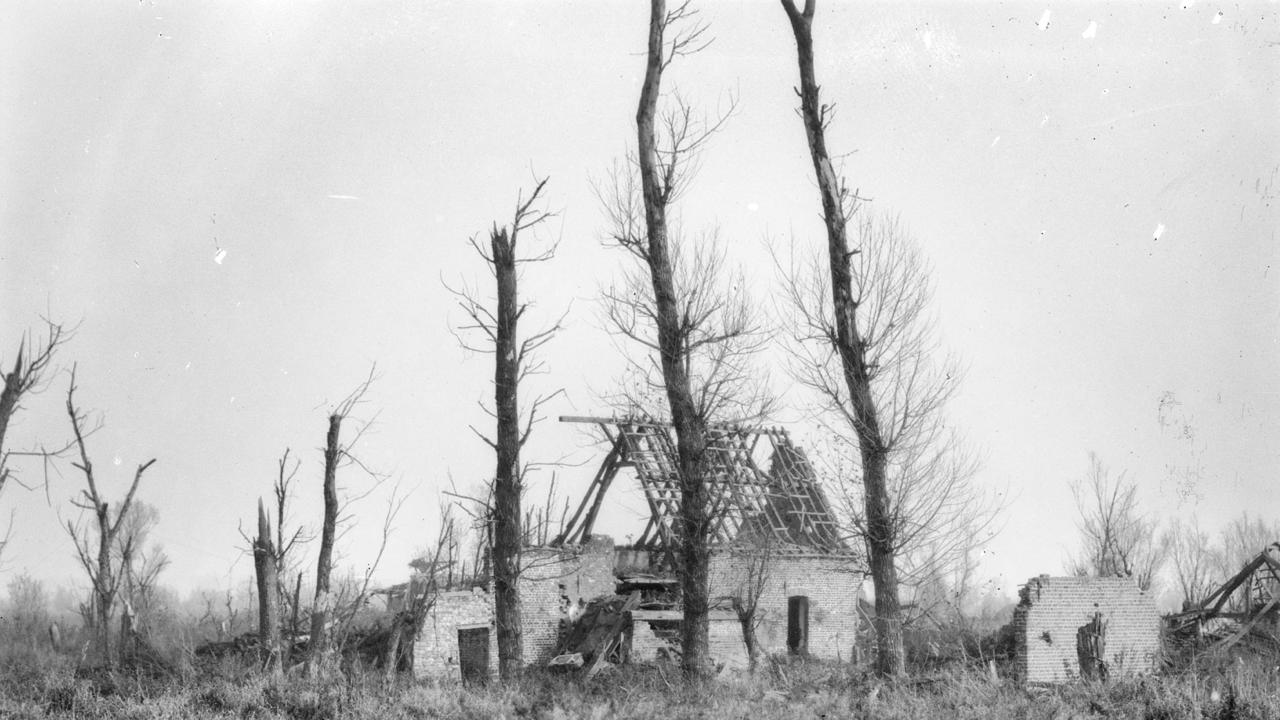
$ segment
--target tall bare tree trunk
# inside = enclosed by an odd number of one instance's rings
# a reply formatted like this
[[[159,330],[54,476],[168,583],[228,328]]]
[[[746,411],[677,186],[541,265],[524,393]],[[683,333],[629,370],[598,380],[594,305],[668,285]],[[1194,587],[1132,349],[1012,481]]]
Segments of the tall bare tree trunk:
[[[826,108],[819,103],[819,88],[815,79],[812,28],[816,0],[806,0],[803,11],[798,10],[793,0],[780,0],[790,22],[797,46],[800,81],[801,113],[820,192],[828,243],[832,296],[836,332],[833,341],[841,362],[862,463],[868,559],[875,592],[877,651],[876,671],[891,677],[905,672],[894,531],[890,513],[886,471],[887,451],[883,440],[869,376],[864,343],[857,324],[857,304],[853,292],[845,201],[825,143]]]
[[[491,235],[492,262],[497,282],[497,303],[495,345],[496,468],[493,495],[493,568],[496,632],[500,676],[504,680],[514,680],[523,670],[523,646],[521,612],[518,582],[521,544],[521,480],[519,462],[521,436],[518,396],[520,369],[520,352],[517,335],[519,313],[517,301],[517,279],[514,236],[519,226],[519,218],[510,235],[506,228],[494,229]]]
[[[682,627],[682,666],[687,678],[707,678],[711,673],[708,633],[708,582],[709,568],[707,494],[704,480],[706,443],[705,419],[698,412],[686,366],[669,243],[666,208],[670,200],[671,178],[662,178],[655,131],[655,117],[664,66],[664,33],[668,17],[665,0],[652,0],[646,70],[637,111],[638,153],[648,243],[646,255],[653,284],[661,366],[677,442],[681,491],[679,526],[683,618]]]
[[[134,628],[135,624],[133,604],[134,592],[132,580],[133,575],[132,566],[132,547],[124,547],[120,571],[125,587],[122,594],[121,603],[120,629],[118,639],[117,652],[120,665],[127,667],[132,660],[133,652]]]
[[[555,247],[536,254],[521,254],[517,251],[521,232],[535,227],[553,215],[535,207],[549,179],[539,180],[526,200],[521,192],[511,224],[500,228],[495,221],[487,249],[474,237],[469,240],[474,250],[489,264],[497,285],[497,306],[490,310],[475,293],[449,288],[474,324],[459,329],[483,334],[485,348],[462,342],[463,347],[476,352],[492,352],[495,357],[494,380],[496,433],[492,439],[475,431],[495,451],[496,465],[490,496],[485,501],[485,541],[477,546],[473,569],[492,573],[499,672],[503,680],[517,680],[524,670],[522,616],[519,587],[522,545],[525,541],[522,510],[523,472],[520,463],[520,452],[538,418],[539,406],[560,392],[533,398],[522,427],[518,385],[541,365],[531,355],[558,331],[559,324],[521,339],[518,330],[520,318],[531,305],[520,302],[518,292],[519,269],[522,264],[542,262],[554,257]],[[452,565],[447,572],[452,578]]]
[[[335,413],[330,416],[324,454],[325,463],[323,483],[324,509],[319,555],[317,563],[317,576],[314,605],[311,618],[311,631],[309,644],[308,673],[313,679],[318,676],[319,670],[327,651],[327,627],[333,604],[330,594],[330,580],[338,505],[336,485],[336,475],[339,458],[340,433],[343,414]]]
[[[291,656],[293,652],[299,636],[300,626],[300,595],[303,576],[303,572],[298,572],[296,576],[295,585],[292,595],[291,615],[289,629],[289,644],[282,654],[282,660],[287,662],[291,660]]]
[[[277,556],[266,511],[260,498],[258,506],[258,535],[254,543],[254,555],[259,601],[259,634],[261,644],[266,653],[264,660],[265,666],[278,675],[282,670],[280,651],[279,599]]]
[[[115,659],[111,649],[111,622],[114,606],[116,584],[110,557],[110,550],[112,541],[107,503],[103,502],[94,507],[99,527],[99,545],[97,555],[97,575],[93,583],[95,595],[96,625],[98,632],[97,645],[101,657],[108,665],[112,665]]]

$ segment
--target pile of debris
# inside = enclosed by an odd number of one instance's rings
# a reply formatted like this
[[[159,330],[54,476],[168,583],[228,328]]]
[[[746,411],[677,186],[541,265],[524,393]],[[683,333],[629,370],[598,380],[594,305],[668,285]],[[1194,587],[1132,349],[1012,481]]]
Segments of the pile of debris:
[[[1280,543],[1273,543],[1196,607],[1167,618],[1169,632],[1168,639],[1174,650],[1196,652],[1206,650],[1224,653],[1233,649],[1240,652],[1272,655],[1280,653],[1280,558]]]
[[[607,666],[626,663],[629,649],[625,632],[630,622],[630,612],[638,608],[641,596],[640,591],[633,591],[627,596],[610,595],[597,598],[590,603],[565,636],[548,667],[554,670],[582,670],[586,677],[592,677]]]
[[[582,671],[587,678],[612,665],[627,663],[631,658],[631,643],[635,620],[670,616],[679,618],[678,579],[647,574],[630,574],[617,579],[616,594],[601,596],[591,601],[565,634],[548,667],[562,671]],[[678,646],[678,634],[673,639],[673,649]]]

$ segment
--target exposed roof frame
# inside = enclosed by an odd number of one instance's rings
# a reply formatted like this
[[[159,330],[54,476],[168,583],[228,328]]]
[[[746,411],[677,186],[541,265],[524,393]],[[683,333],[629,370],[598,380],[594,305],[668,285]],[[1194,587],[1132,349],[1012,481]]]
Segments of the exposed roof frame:
[[[767,543],[775,554],[853,554],[841,537],[837,521],[803,450],[794,444],[785,429],[719,424],[708,427],[708,473],[710,540],[713,547],[756,546]],[[591,534],[607,493],[622,468],[633,467],[651,514],[635,547],[662,552],[668,565],[675,566],[680,490],[677,456],[671,424],[644,418],[617,418],[561,416],[561,422],[597,424],[611,445],[578,507],[552,545],[580,542]],[[762,438],[771,443],[771,467],[766,471],[758,467],[753,456]]]

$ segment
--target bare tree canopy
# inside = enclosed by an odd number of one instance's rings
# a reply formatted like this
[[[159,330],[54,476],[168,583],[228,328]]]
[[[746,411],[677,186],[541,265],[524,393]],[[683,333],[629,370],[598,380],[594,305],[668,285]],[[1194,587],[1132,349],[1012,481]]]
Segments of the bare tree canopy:
[[[23,337],[10,370],[6,373],[3,368],[8,364],[0,358],[0,380],[4,381],[0,392],[0,494],[11,479],[29,490],[30,486],[18,479],[11,465],[11,458],[22,456],[36,456],[46,460],[70,448],[70,444],[53,452],[41,447],[35,450],[14,452],[7,441],[8,429],[13,418],[22,407],[21,403],[25,397],[38,392],[42,389],[56,350],[70,339],[70,334],[62,325],[46,319],[44,337],[38,338],[28,334]],[[0,540],[0,560],[12,533],[12,516]]]
[[[73,366],[65,406],[72,428],[79,461],[72,464],[84,475],[86,487],[71,504],[94,515],[96,532],[69,520],[65,527],[74,543],[81,566],[90,580],[94,596],[92,618],[98,651],[102,660],[108,663],[115,661],[111,649],[111,621],[122,581],[126,579],[128,565],[137,541],[145,534],[145,521],[128,523],[138,487],[144,473],[156,462],[154,458],[138,465],[125,497],[113,511],[100,489],[98,480],[85,443],[85,416],[75,403],[76,371]],[[123,540],[124,546],[116,547]],[[129,638],[121,638],[123,644]]]
[[[922,586],[935,586],[944,577],[957,582],[972,563],[967,556],[991,536],[999,506],[994,496],[976,483],[979,460],[958,432],[947,424],[946,409],[963,373],[957,360],[941,351],[930,307],[932,299],[931,270],[916,240],[899,219],[863,209],[856,215],[857,249],[849,263],[854,302],[857,306],[870,396],[879,412],[880,446],[884,454],[886,505],[892,531],[890,544],[903,589],[914,593]],[[833,351],[832,340],[838,333],[830,302],[830,281],[816,252],[805,253],[793,244],[787,257],[775,250],[774,263],[785,284],[779,324],[790,328],[788,368],[792,377],[815,395],[820,405],[813,415],[829,440],[820,457],[858,537],[867,542],[870,532],[863,483],[847,481],[862,474],[858,415],[852,410],[840,354]]]
[[[1143,590],[1152,587],[1165,560],[1164,549],[1156,541],[1156,522],[1143,515],[1138,504],[1136,483],[1123,472],[1113,477],[1100,458],[1092,451],[1089,455],[1089,467],[1085,476],[1071,484],[1078,511],[1078,526],[1082,546],[1079,555],[1072,560],[1071,568],[1074,573],[1082,575],[1133,577]]]
[[[1161,533],[1160,544],[1165,554],[1184,609],[1197,606],[1215,589],[1215,583],[1219,581],[1214,548],[1207,533],[1200,528],[1198,521],[1193,518],[1189,523],[1177,518]]]

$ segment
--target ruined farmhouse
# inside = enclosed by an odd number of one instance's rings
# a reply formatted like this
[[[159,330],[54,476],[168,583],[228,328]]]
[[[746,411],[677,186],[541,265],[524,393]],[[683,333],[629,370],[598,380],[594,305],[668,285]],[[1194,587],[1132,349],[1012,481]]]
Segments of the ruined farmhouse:
[[[646,419],[566,417],[561,421],[596,425],[609,447],[588,489],[560,534],[545,546],[524,548],[520,581],[525,661],[542,665],[586,642],[598,644],[583,651],[589,670],[605,662],[647,662],[678,655],[680,612],[676,562],[679,483],[675,446],[670,425]],[[710,427],[707,455],[711,518],[711,650],[716,664],[733,668],[748,664],[743,632],[733,601],[755,600],[759,643],[763,652],[805,654],[825,659],[849,660],[855,648],[862,563],[859,557],[840,537],[832,510],[805,454],[782,428]],[[497,658],[492,587],[486,583],[440,591],[421,619],[413,645],[413,669],[418,677],[481,679],[496,675]],[[648,507],[648,519],[637,541],[621,547],[595,527],[610,490],[620,482],[635,482]],[[582,626],[591,622],[615,624],[603,632],[585,633]]]

